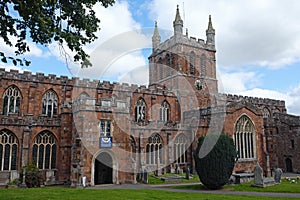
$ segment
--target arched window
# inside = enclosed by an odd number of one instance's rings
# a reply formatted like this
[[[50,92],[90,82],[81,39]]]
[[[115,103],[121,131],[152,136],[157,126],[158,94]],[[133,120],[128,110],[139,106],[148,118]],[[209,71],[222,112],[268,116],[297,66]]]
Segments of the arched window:
[[[133,136],[130,136],[129,140],[130,140],[131,149],[131,153],[132,157],[131,155],[132,161],[134,161],[135,163],[136,159],[136,154],[137,148],[135,140]]]
[[[256,158],[256,143],[255,128],[253,123],[250,119],[250,118],[244,115],[240,117],[235,126],[234,139],[235,144],[239,159],[249,159]]]
[[[200,60],[201,74],[201,76],[206,76],[206,58],[205,54],[202,54]]]
[[[149,164],[153,164],[164,163],[163,157],[163,153],[162,148],[163,148],[162,139],[159,134],[155,133],[148,138],[148,143],[146,146],[146,163]]]
[[[184,134],[181,134],[177,136],[174,142],[174,162],[179,163],[186,163],[187,161],[187,155],[188,145],[187,140]]]
[[[138,122],[144,122],[146,118],[146,105],[144,99],[140,98],[137,102],[136,104],[135,111],[135,121]]]
[[[167,101],[163,101],[162,105],[161,103],[160,114],[160,120],[164,122],[165,122],[169,121],[170,107],[169,103]]]
[[[52,117],[52,116],[57,114],[58,102],[58,98],[56,94],[53,90],[48,90],[44,95],[42,101],[42,114],[44,114],[48,116],[48,117]]]
[[[190,54],[190,74],[193,75],[195,74],[195,53],[192,51]]]
[[[17,160],[18,142],[16,137],[11,131],[5,130],[1,130],[0,133],[0,171],[7,170],[16,170],[17,166]]]
[[[99,124],[100,126],[100,136],[103,137],[111,137],[112,133],[111,132],[111,121],[109,120],[100,120]]]
[[[21,95],[19,89],[15,86],[10,86],[5,92],[3,96],[3,115],[7,115],[10,113],[19,113],[20,111],[20,107]]]
[[[55,169],[56,167],[56,155],[57,147],[56,140],[54,136],[51,132],[47,131],[43,131],[35,137],[33,146],[32,157],[33,161],[39,169]]]
[[[270,113],[269,109],[265,107],[264,109],[263,107],[263,117],[264,119],[268,119],[270,117]]]

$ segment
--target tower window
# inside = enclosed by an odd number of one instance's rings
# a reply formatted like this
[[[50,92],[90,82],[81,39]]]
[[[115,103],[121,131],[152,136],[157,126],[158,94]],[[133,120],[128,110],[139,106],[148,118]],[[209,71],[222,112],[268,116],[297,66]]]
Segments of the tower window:
[[[295,147],[295,143],[293,138],[291,141],[291,148],[294,149]]]
[[[195,53],[193,52],[191,52],[190,57],[190,74],[193,75],[195,74]]]
[[[201,76],[206,76],[206,58],[205,54],[202,54],[200,60],[201,74]]]
[[[110,137],[111,135],[111,121],[103,120],[101,120],[100,123],[100,136],[103,137]]]

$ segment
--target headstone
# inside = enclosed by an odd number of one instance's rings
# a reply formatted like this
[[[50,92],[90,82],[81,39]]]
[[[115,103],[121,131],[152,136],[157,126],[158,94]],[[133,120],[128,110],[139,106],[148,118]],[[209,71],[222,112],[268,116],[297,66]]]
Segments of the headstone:
[[[170,173],[173,174],[175,173],[175,169],[172,164],[170,167]]]
[[[175,169],[175,173],[178,174],[179,174],[179,169],[178,164],[176,164]]]
[[[263,171],[258,162],[257,162],[255,167],[254,170],[254,185],[263,185]]]
[[[188,166],[186,169],[186,179],[189,180],[190,178],[190,170]]]
[[[162,171],[160,165],[160,160],[161,159],[157,158],[157,162],[156,171],[156,176],[161,176],[162,175]]]
[[[274,171],[274,175],[275,183],[281,183],[281,176],[283,172],[282,172],[281,168],[276,168]]]
[[[259,164],[260,163],[257,163],[254,169],[254,184],[251,186],[258,187],[264,187],[271,186],[275,184],[274,178],[273,177],[269,177],[265,178],[263,176],[263,171]]]
[[[145,170],[143,174],[143,181],[148,184],[148,172]]]
[[[82,179],[82,184],[85,189],[86,186],[86,176],[83,176]]]

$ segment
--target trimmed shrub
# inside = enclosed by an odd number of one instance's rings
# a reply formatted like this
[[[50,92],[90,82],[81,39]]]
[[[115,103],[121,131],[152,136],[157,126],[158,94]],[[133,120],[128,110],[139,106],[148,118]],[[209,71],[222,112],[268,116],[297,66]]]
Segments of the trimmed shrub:
[[[198,145],[196,150],[194,154],[195,166],[201,182],[209,189],[219,189],[228,182],[231,175],[234,167],[237,154],[233,140],[228,136],[224,134],[216,135],[218,134],[211,134],[204,137],[200,137],[198,141]],[[204,152],[208,152],[207,154]]]
[[[25,182],[28,188],[36,187],[40,187],[40,174],[39,169],[35,166],[37,165],[31,164],[29,164],[21,168],[20,173],[20,180],[22,183],[22,180],[24,172],[25,172]]]

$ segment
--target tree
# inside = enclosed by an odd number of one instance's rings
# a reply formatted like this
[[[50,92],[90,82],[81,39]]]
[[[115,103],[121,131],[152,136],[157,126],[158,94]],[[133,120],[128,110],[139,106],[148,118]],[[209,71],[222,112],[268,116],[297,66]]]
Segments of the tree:
[[[233,140],[228,136],[224,134],[219,135],[215,134],[211,134],[204,137],[200,137],[198,141],[198,145],[196,150],[194,154],[195,166],[201,182],[209,189],[218,189],[227,183],[232,173],[235,164],[236,156],[237,156],[235,146]],[[208,149],[212,150],[203,157],[199,157],[199,152],[207,150]],[[216,142],[212,149],[211,148],[212,141],[216,141]]]
[[[100,2],[102,6],[107,7],[114,4],[115,0],[40,0],[36,1],[32,0],[2,0],[0,3],[0,35],[6,44],[13,47],[12,38],[16,38],[16,42],[14,45],[16,48],[15,54],[20,55],[30,50],[26,41],[29,37],[37,44],[46,45],[50,44],[56,40],[61,46],[64,42],[69,49],[75,52],[74,61],[80,61],[82,66],[87,66],[91,65],[87,58],[89,57],[83,49],[83,45],[90,43],[97,38],[95,34],[99,29],[100,20],[96,16],[93,7],[96,3]],[[7,62],[7,58],[12,60],[15,65],[19,62],[23,65],[22,60],[4,56],[4,52],[0,52],[2,62]],[[29,64],[28,61],[24,64]]]

